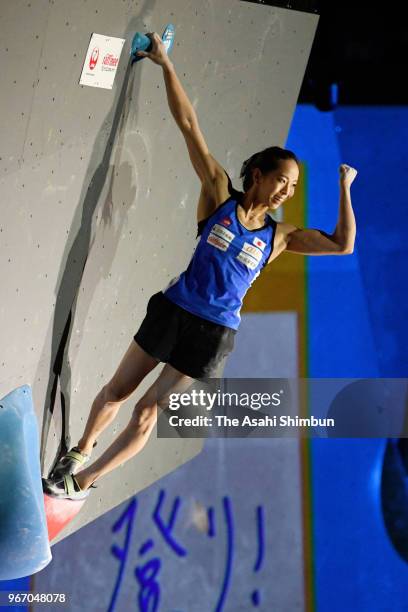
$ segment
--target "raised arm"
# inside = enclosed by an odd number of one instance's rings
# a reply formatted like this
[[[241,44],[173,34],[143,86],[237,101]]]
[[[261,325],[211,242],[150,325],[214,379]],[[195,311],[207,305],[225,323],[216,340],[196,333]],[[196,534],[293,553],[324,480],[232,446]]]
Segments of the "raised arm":
[[[181,84],[174,67],[166,53],[164,46],[159,35],[155,32],[147,35],[152,39],[152,49],[150,53],[138,52],[142,56],[148,57],[155,63],[162,66],[169,107],[172,114],[185,139],[191,161],[194,168],[202,183],[211,193],[215,190],[218,182],[222,183],[224,190],[226,178],[223,168],[210,153],[198,123],[197,115]]]
[[[340,167],[340,199],[337,225],[333,233],[329,234],[320,229],[303,229],[287,223],[278,223],[276,237],[277,245],[281,244],[281,251],[286,250],[290,252],[307,255],[344,255],[353,253],[356,231],[356,225],[351,200],[351,185],[357,174],[357,170],[343,163]]]

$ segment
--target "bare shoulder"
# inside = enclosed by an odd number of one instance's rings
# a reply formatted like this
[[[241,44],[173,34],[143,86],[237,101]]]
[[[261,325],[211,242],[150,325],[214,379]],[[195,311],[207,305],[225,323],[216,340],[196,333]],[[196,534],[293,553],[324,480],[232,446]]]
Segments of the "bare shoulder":
[[[210,154],[209,154],[212,164],[213,169],[212,178],[202,182],[204,190],[212,197],[213,203],[216,207],[223,202],[229,197],[228,180],[228,176],[222,165]]]
[[[214,165],[214,172],[212,180],[202,181],[200,196],[197,211],[197,220],[199,221],[208,217],[223,203],[230,197],[229,184],[228,176],[224,168],[213,158],[212,158]]]
[[[276,230],[276,237],[279,237],[280,239],[287,240],[288,236],[293,232],[300,228],[292,224],[284,222],[275,222],[277,223]]]
[[[217,207],[227,199],[228,199],[230,195],[229,188],[229,183],[228,176],[226,172],[222,166],[218,164],[215,175],[213,186],[213,190],[215,205]]]
[[[291,224],[283,222],[276,222],[276,227],[272,253],[268,259],[268,263],[270,263],[274,260],[286,249],[288,242],[290,234],[299,228]]]

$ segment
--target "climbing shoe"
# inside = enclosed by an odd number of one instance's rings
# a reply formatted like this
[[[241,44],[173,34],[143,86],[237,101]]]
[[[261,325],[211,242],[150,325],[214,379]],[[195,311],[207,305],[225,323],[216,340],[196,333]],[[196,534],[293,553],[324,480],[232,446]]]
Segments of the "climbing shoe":
[[[70,474],[65,474],[62,478],[56,480],[49,478],[42,478],[42,484],[43,492],[50,496],[55,498],[75,500],[84,500],[90,493],[90,488],[98,488],[93,483],[88,489],[84,490],[81,489],[74,476]]]
[[[88,454],[81,452],[77,445],[69,450],[66,454],[62,456],[49,474],[49,478],[53,480],[61,479],[65,475],[74,475],[89,461],[90,457]],[[96,446],[96,441],[93,446]]]

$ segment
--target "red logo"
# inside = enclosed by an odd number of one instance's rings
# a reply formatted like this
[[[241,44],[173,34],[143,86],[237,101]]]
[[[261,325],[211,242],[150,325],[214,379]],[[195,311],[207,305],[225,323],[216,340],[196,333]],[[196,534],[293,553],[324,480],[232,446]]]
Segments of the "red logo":
[[[103,60],[103,65],[105,65],[115,67],[117,66],[119,59],[120,58],[116,57],[109,53],[109,54],[106,55]]]
[[[232,222],[230,218],[226,217],[224,218],[219,222],[226,226],[230,226]]]
[[[92,71],[95,67],[97,63],[99,56],[99,48],[97,47],[95,47],[92,52],[89,63],[89,67]]]

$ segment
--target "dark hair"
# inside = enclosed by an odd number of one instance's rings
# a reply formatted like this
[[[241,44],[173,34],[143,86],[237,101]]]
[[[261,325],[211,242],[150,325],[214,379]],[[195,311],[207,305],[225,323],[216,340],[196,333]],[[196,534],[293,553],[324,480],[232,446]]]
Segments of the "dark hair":
[[[243,190],[248,191],[252,185],[252,169],[257,168],[261,170],[262,174],[266,174],[271,171],[278,169],[280,160],[284,160],[293,159],[299,166],[299,161],[295,154],[291,151],[277,146],[272,146],[261,151],[253,155],[243,163],[240,173],[240,178],[243,178]]]

